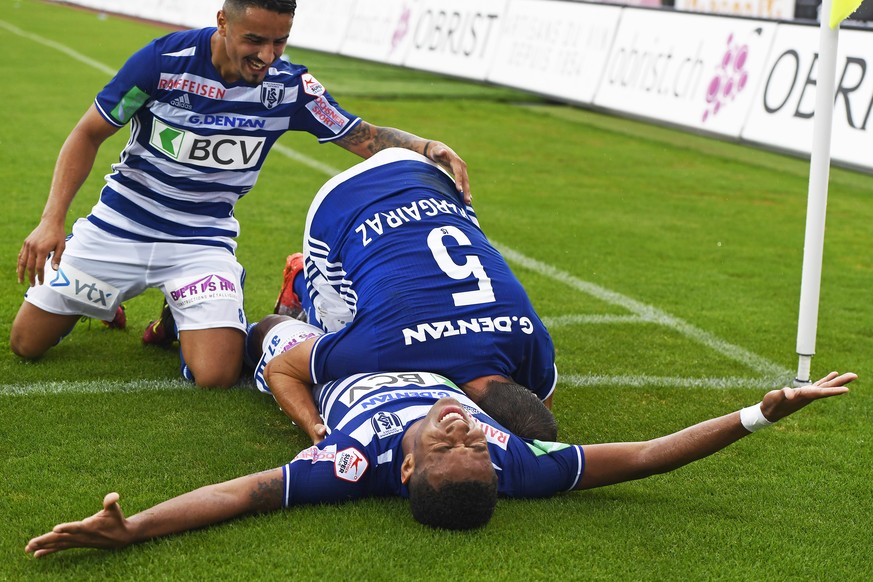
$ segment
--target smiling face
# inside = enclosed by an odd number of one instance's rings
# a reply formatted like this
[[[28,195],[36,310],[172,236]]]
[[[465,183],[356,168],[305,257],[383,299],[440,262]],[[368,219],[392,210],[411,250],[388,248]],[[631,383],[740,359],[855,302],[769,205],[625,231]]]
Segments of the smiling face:
[[[213,64],[226,82],[231,83],[241,80],[252,85],[258,85],[263,81],[269,66],[283,54],[289,36],[294,14],[284,14],[256,7],[247,7],[238,11],[219,10],[217,18],[218,29],[212,40],[213,56]]]
[[[494,472],[484,432],[477,421],[468,414],[457,400],[450,398],[443,398],[436,402],[425,417],[421,420],[413,440],[411,453],[404,461],[401,476],[405,483],[415,471],[425,471],[431,486],[438,489],[445,483],[469,480],[482,481],[494,480]]]

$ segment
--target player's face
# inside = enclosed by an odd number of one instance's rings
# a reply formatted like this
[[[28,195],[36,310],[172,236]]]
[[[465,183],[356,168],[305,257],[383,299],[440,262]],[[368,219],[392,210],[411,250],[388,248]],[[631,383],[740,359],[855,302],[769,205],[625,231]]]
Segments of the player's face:
[[[416,468],[420,470],[426,469],[432,486],[439,488],[443,482],[470,479],[491,480],[494,472],[484,432],[477,421],[466,412],[458,401],[452,398],[442,398],[434,405],[424,419],[413,446]]]
[[[249,7],[239,13],[227,13],[222,10],[218,14],[218,28],[219,40],[223,43],[224,53],[218,67],[223,78],[230,83],[241,79],[249,84],[256,85],[262,82],[270,65],[278,59],[284,52],[293,20],[293,14],[282,14],[256,7]]]

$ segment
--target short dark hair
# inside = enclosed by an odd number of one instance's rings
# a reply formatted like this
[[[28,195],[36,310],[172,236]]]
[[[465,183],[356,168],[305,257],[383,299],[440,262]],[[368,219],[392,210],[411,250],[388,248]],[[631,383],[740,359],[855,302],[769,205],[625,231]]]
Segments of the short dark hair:
[[[224,12],[230,12],[237,14],[250,7],[260,8],[281,14],[295,14],[297,4],[296,0],[225,0],[223,7]]]
[[[477,403],[483,411],[512,433],[520,437],[545,441],[556,441],[558,432],[556,419],[552,413],[535,394],[523,386],[510,382],[491,380],[488,384],[483,396]]]
[[[493,473],[493,478],[487,481],[469,480],[445,483],[438,490],[429,483],[426,471],[415,471],[408,482],[410,506],[414,519],[420,523],[435,528],[453,530],[468,530],[482,527],[490,521],[497,501],[497,474]]]

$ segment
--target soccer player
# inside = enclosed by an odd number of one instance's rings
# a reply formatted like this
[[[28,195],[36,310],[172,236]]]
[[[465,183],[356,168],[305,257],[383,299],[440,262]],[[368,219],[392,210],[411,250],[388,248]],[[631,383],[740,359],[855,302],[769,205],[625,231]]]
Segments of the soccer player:
[[[121,323],[120,303],[150,287],[162,289],[180,335],[183,375],[206,387],[223,387],[236,383],[241,370],[246,319],[243,309],[243,269],[234,256],[239,226],[233,214],[236,201],[252,189],[270,147],[285,131],[306,131],[322,142],[331,142],[365,158],[387,147],[396,146],[412,149],[447,167],[455,177],[455,186],[470,195],[465,163],[446,145],[391,128],[374,126],[344,110],[305,67],[281,60],[297,6],[295,0],[225,0],[214,27],[173,33],[152,42],[132,56],[101,92],[70,134],[59,154],[48,199],[39,224],[24,241],[17,261],[18,282],[31,284],[9,334],[12,351],[25,359],[39,358],[73,328],[80,315]],[[65,221],[71,202],[92,168],[98,150],[104,141],[130,122],[131,136],[90,214],[75,223],[71,237],[66,236]]]
[[[273,395],[283,412],[317,444],[325,437],[324,421],[315,405],[310,383],[303,381],[288,380],[287,373],[288,359],[283,366],[277,365],[269,366],[270,362],[297,347],[301,358],[295,361],[302,363],[309,352],[307,347],[298,347],[325,334],[323,330],[287,315],[269,315],[250,328],[246,343],[246,360],[254,370],[254,382],[259,391]],[[490,398],[481,398],[477,405],[491,417],[515,434],[527,438],[552,441],[557,440],[557,423],[555,417],[533,393],[518,384],[501,382]],[[470,392],[462,385],[462,389],[469,398]],[[472,396],[479,396],[478,392],[472,390]]]
[[[795,412],[815,400],[845,393],[856,375],[831,373],[813,385],[769,391],[760,403],[701,423],[669,435],[644,442],[575,445],[520,439],[497,424],[448,380],[430,372],[360,374],[324,385],[316,393],[329,433],[322,442],[300,452],[291,462],[277,468],[194,490],[125,519],[115,492],[105,495],[102,511],[82,521],[56,525],[52,531],[30,540],[24,550],[37,557],[73,547],[115,548],[220,522],[246,514],[271,511],[300,504],[344,501],[373,496],[408,496],[413,517],[424,525],[448,529],[472,529],[488,523],[499,495],[514,497],[546,497],[563,491],[594,488],[667,472],[714,453],[750,434]]]
[[[498,412],[502,391],[514,384],[525,387],[550,406],[557,378],[553,342],[520,282],[481,230],[472,207],[465,204],[448,175],[429,159],[410,150],[386,149],[328,181],[315,196],[306,220],[303,257],[290,257],[277,311],[305,310],[308,321],[329,331],[276,359],[268,383],[284,411],[304,411],[304,402],[290,408],[283,403],[286,392],[296,390],[296,384],[320,384],[361,372],[430,370],[448,378],[511,431],[522,432]],[[294,420],[313,437],[310,423],[300,418]],[[308,417],[318,417],[312,403]]]

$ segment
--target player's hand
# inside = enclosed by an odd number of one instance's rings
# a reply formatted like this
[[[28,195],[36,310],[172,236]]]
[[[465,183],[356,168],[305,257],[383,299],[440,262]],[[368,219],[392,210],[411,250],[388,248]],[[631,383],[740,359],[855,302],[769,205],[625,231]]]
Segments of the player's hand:
[[[328,434],[328,430],[325,424],[319,423],[314,426],[312,440],[314,445],[318,444],[325,439]]]
[[[46,261],[49,254],[53,253],[51,266],[56,271],[59,267],[61,258],[65,249],[66,235],[63,224],[58,225],[41,222],[24,241],[18,256],[17,268],[18,282],[23,283],[26,276],[30,286],[35,286],[37,279],[40,284],[44,283]]]
[[[30,540],[25,548],[25,552],[31,553],[37,558],[58,551],[73,548],[94,548],[111,549],[123,547],[131,543],[132,537],[128,521],[124,517],[118,502],[120,494],[112,492],[106,495],[103,501],[103,510],[84,520],[56,525],[52,531]]]
[[[429,158],[442,166],[454,176],[456,187],[463,195],[464,201],[468,205],[472,203],[472,198],[466,162],[457,155],[450,147],[443,143],[438,141],[432,141],[427,152]]]
[[[825,377],[810,385],[794,388],[785,388],[768,392],[764,397],[761,404],[761,410],[767,420],[774,422],[792,414],[815,400],[843,394],[850,391],[845,385],[856,379],[857,375],[853,373],[846,373],[841,375],[836,372],[832,372]]]

